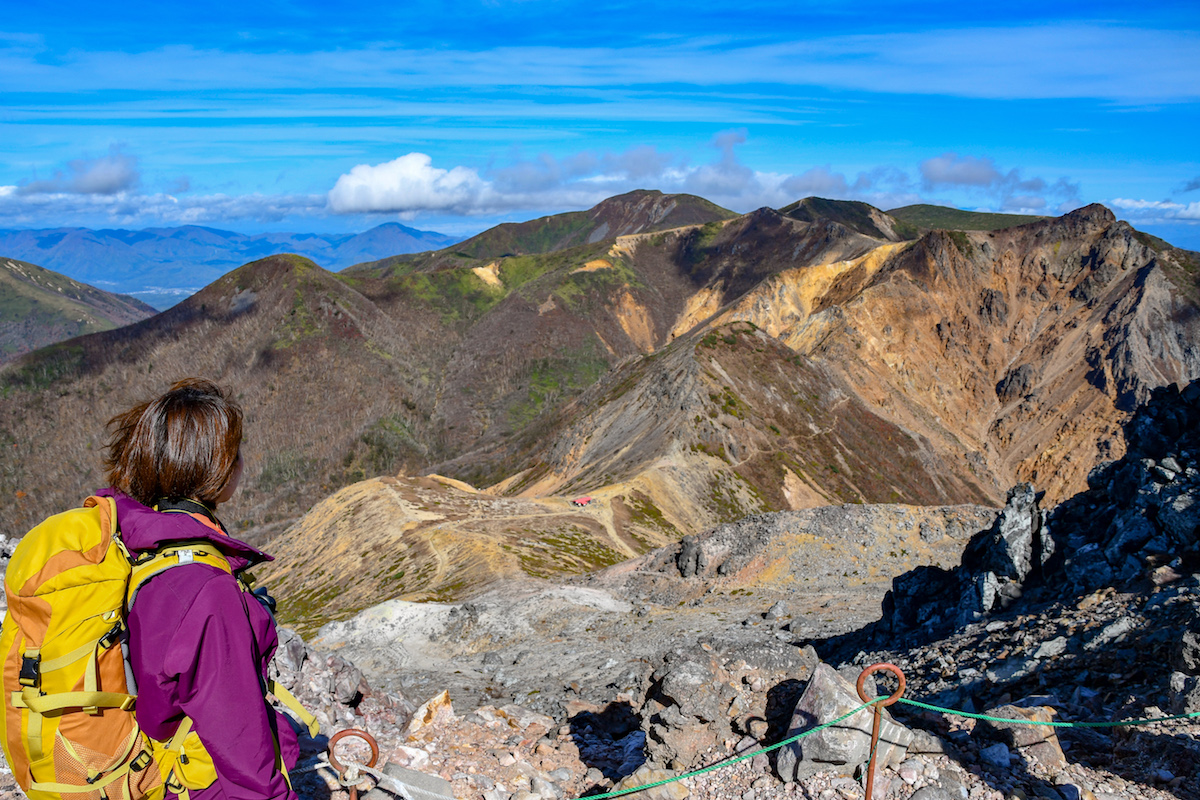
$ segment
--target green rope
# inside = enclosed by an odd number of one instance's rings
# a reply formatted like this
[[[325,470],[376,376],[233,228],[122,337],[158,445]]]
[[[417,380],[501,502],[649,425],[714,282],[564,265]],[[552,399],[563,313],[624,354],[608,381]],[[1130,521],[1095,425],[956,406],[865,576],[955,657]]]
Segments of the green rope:
[[[691,772],[682,774],[644,785],[597,795],[584,795],[579,800],[602,800],[642,791],[673,782],[702,775],[715,770],[727,767],[744,760],[775,750],[834,725],[869,707],[879,700],[887,698],[881,697],[868,702],[837,718],[762,749],[730,758],[704,768]]]
[[[868,702],[837,718],[762,749],[730,758],[704,768],[640,786],[608,792],[603,794],[582,796],[579,800],[604,800],[630,794],[685,779],[702,775],[775,750],[832,726],[888,697],[884,696]],[[1061,727],[1099,728],[1142,725],[1200,717],[1200,711],[1180,715],[1156,718],[1110,722],[1047,722],[995,717],[987,715],[946,708],[901,697],[898,702],[941,713],[994,722]]]
[[[1141,725],[1200,717],[1200,711],[1181,715],[1156,718],[1110,722],[1078,722],[1034,721],[1022,719],[1001,718],[958,710],[945,708],[901,697],[899,702],[928,710],[980,720],[985,720],[994,722],[1015,723],[1023,725],[1039,725],[1057,727],[1075,727],[1098,728]]]

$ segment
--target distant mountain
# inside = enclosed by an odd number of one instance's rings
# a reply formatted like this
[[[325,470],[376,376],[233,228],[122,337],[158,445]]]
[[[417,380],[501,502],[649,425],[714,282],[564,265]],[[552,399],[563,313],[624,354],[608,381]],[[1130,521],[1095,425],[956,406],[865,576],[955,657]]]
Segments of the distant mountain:
[[[153,308],[133,298],[103,291],[32,264],[7,258],[0,258],[0,364],[24,353],[83,334],[112,329],[144,319],[157,313]]]
[[[924,230],[994,231],[1051,218],[1044,216],[978,212],[926,204],[918,204],[893,209],[886,213],[893,218],[916,228]]]
[[[138,231],[106,229],[64,228],[44,230],[0,230],[0,253],[44,266],[80,281],[152,299],[164,306],[182,299],[177,291],[165,304],[162,299],[173,294],[153,291],[167,289],[194,291],[241,265],[273,254],[298,253],[333,271],[358,263],[396,254],[442,248],[455,242],[455,238],[388,222],[359,234],[270,233],[249,235],[197,226],[149,229]]]
[[[406,264],[427,268],[435,263],[448,264],[468,259],[491,260],[514,256],[551,253],[629,235],[657,231],[730,219],[737,215],[702,198],[684,194],[669,195],[653,190],[638,190],[606,199],[590,210],[558,214],[520,223],[503,223],[441,252],[385,259],[371,264],[361,264],[358,269],[386,268]]]

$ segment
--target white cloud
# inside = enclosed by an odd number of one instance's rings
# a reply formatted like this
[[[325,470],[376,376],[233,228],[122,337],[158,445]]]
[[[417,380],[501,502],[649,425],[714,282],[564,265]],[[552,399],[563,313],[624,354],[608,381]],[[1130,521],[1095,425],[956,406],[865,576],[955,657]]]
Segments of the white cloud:
[[[1023,178],[1020,169],[1001,170],[992,158],[983,156],[962,156],[951,151],[939,156],[925,160],[919,166],[923,189],[927,192],[955,191],[961,201],[965,199],[981,207],[1000,210],[1008,213],[1045,214],[1052,205],[1062,213],[1080,206],[1080,185],[1062,177],[1052,183],[1041,177]]]
[[[52,194],[113,195],[133,189],[140,181],[136,157],[124,153],[119,145],[114,145],[107,156],[92,159],[84,158],[68,161],[67,172],[57,171],[52,179],[33,180],[18,187],[18,191],[23,194]]]
[[[491,190],[473,169],[459,166],[449,170],[433,167],[430,155],[413,152],[389,162],[373,166],[364,164],[356,166],[347,174],[340,176],[328,195],[329,208],[337,213],[447,211],[470,213]]]
[[[28,194],[19,190],[5,192],[6,187],[0,187],[0,215],[9,227],[57,227],[65,224],[146,226],[150,225],[221,224],[242,220],[267,223],[298,215],[316,216],[325,213],[325,197],[317,195],[266,195],[258,194],[235,196],[216,194],[181,199],[166,193],[146,194],[127,193],[113,194],[42,193]]]
[[[1193,201],[1186,204],[1169,201],[1155,201],[1140,199],[1114,198],[1110,204],[1128,213],[1132,221],[1142,223],[1159,223],[1175,221],[1200,221],[1200,201]]]

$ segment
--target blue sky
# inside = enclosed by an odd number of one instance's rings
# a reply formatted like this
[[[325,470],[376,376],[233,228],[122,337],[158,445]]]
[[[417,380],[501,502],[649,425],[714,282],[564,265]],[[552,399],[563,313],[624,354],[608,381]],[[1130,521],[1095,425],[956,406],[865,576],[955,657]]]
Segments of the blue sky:
[[[1059,213],[1092,201],[1181,246],[1200,249],[1200,4],[1107,2],[990,4],[831,2],[652,3],[575,1],[364,3],[263,2],[244,6],[130,2],[116,6],[68,2],[8,4],[0,29],[0,228],[143,227],[199,224],[235,230],[358,231],[389,220],[460,236],[506,221],[589,207],[605,197],[635,188],[691,192],[738,211],[781,206],[807,195],[861,199],[886,209],[915,202],[1024,213]]]

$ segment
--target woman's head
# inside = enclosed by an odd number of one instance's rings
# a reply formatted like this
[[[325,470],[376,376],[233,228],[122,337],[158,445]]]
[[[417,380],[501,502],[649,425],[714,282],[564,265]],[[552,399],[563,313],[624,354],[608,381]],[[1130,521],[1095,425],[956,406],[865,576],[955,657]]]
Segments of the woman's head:
[[[105,465],[109,484],[144,504],[151,505],[161,499],[190,498],[214,507],[223,497],[239,469],[239,448],[242,436],[242,411],[235,401],[209,380],[191,378],[177,382],[164,394],[112,418],[108,424],[111,433]]]

